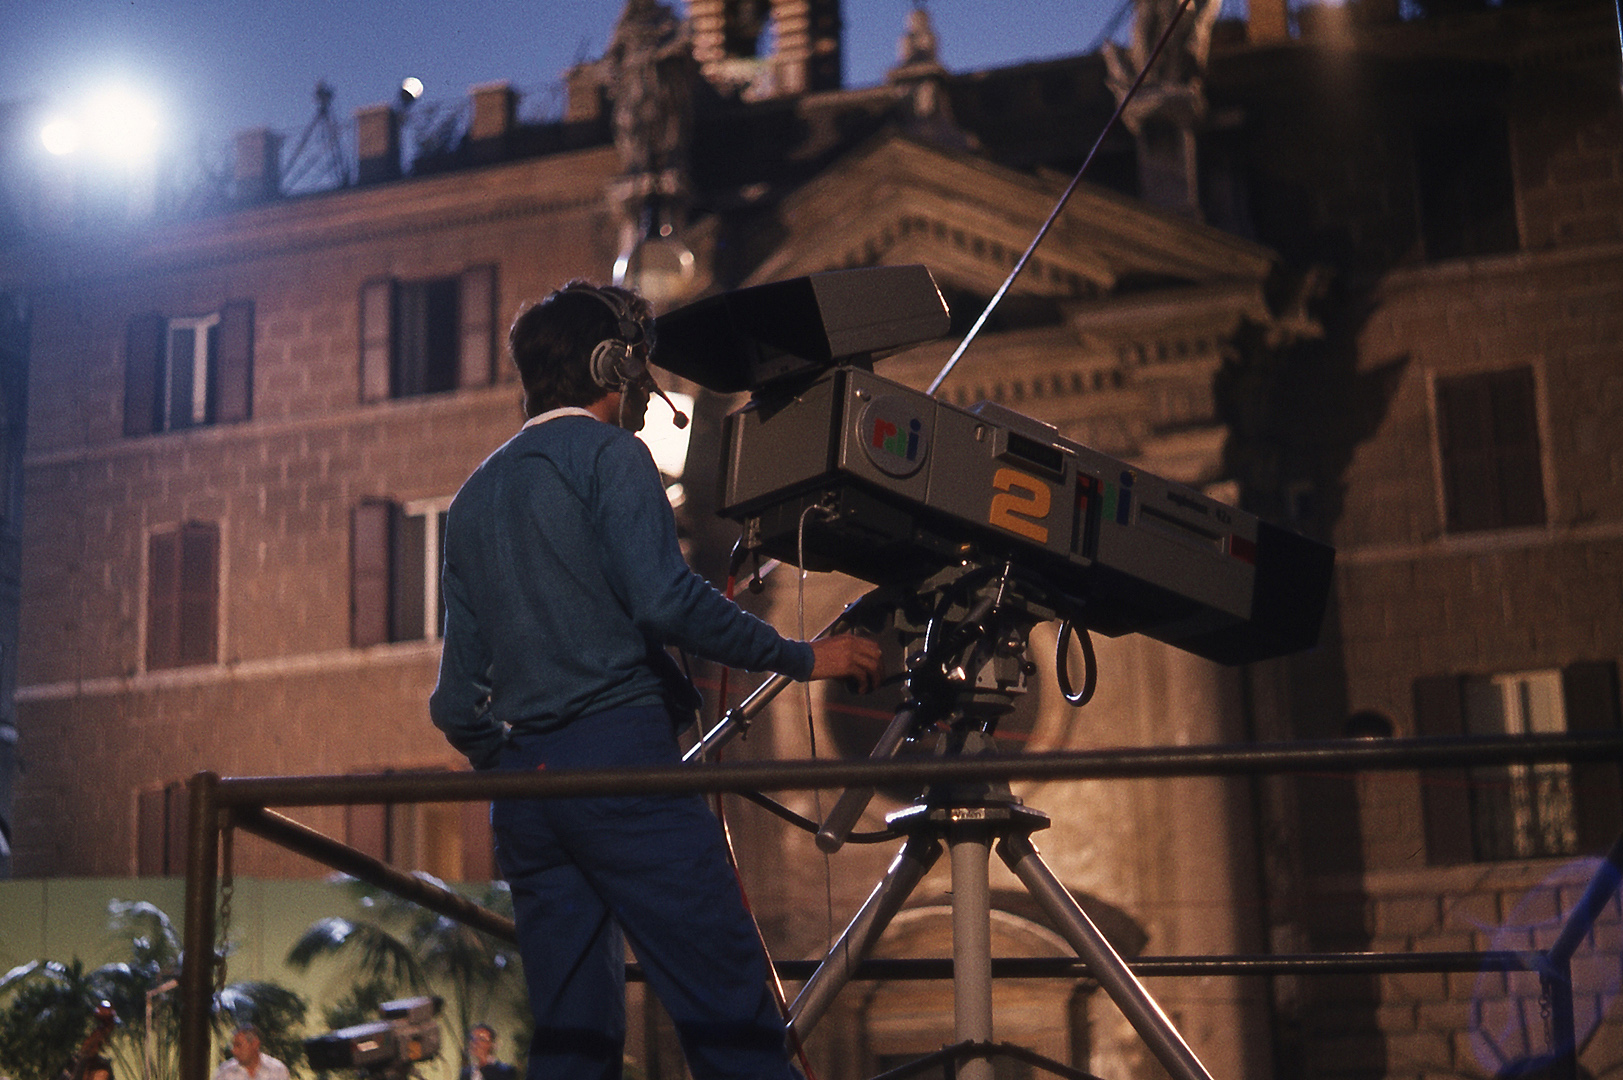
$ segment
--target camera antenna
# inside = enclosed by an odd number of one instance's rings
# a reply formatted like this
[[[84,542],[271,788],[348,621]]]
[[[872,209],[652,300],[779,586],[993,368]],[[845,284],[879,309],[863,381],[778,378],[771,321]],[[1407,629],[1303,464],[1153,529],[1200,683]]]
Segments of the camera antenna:
[[[1182,0],[1133,83],[1101,130],[1081,166],[1032,240],[962,341],[925,392],[933,396],[952,371],[985,323],[1029,261],[1068,203],[1105,139],[1141,86],[1193,0]]]

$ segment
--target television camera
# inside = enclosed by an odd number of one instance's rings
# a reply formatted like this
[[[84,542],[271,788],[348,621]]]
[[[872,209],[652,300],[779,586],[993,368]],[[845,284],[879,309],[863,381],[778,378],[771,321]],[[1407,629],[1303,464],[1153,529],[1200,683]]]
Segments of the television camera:
[[[441,1050],[441,1031],[438,1019],[443,1003],[439,997],[417,996],[382,1003],[379,1007],[380,1020],[348,1027],[304,1040],[309,1066],[316,1069],[354,1069],[369,1077],[403,1080],[412,1075],[415,1063],[436,1058]]]
[[[876,584],[906,587],[960,564],[1013,565],[1044,602],[1075,626],[1113,636],[1135,631],[1220,663],[1239,664],[1298,651],[1315,645],[1328,596],[1333,549],[1176,483],[1066,439],[1052,426],[991,402],[963,409],[873,373],[874,359],[947,333],[948,309],[925,266],[901,266],[832,271],[713,296],[658,318],[654,363],[717,392],[752,391],[750,403],[725,418],[719,511],[743,525],[745,548],[811,569],[836,570]]]

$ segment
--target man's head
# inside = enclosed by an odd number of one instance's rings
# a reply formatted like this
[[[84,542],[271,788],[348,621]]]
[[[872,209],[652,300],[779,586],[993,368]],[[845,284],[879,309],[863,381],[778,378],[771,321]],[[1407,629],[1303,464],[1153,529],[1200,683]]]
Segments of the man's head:
[[[83,1067],[82,1074],[84,1080],[113,1080],[112,1064],[106,1057],[96,1056],[86,1061]]]
[[[577,279],[522,311],[509,330],[509,349],[524,386],[526,415],[533,416],[562,407],[589,407],[611,394],[624,393],[646,405],[646,358],[652,346],[652,309],[645,299],[623,288],[595,286]]]
[[[251,1024],[240,1024],[233,1034],[231,1052],[236,1061],[245,1068],[254,1068],[260,1057],[261,1038],[259,1031]]]
[[[469,1029],[468,1041],[469,1055],[475,1064],[486,1064],[494,1058],[496,1035],[493,1028],[487,1024],[478,1024]]]

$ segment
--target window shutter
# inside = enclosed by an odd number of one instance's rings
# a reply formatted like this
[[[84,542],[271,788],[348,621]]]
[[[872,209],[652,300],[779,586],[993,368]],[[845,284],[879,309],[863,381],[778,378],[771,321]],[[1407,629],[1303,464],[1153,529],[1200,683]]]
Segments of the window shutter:
[[[221,309],[218,336],[215,394],[215,418],[218,423],[240,422],[250,418],[252,411],[253,356],[254,350],[254,305],[252,301],[240,300],[228,303]]]
[[[189,802],[189,791],[185,783],[175,782],[166,786],[164,793],[167,836],[165,846],[162,873],[166,876],[184,876],[186,871],[188,844]]]
[[[166,322],[160,314],[152,313],[132,317],[127,325],[125,371],[124,435],[137,436],[151,433],[157,426],[159,380],[166,339]]]
[[[1541,459],[1537,428],[1535,382],[1531,368],[1522,368],[1438,381],[1436,389],[1439,449],[1442,461],[1447,528],[1451,533],[1542,524],[1545,520]]]
[[[387,279],[368,281],[361,287],[359,303],[360,319],[360,401],[367,402],[386,400],[390,397],[393,335],[394,281]]]
[[[396,530],[397,506],[385,500],[368,500],[357,505],[353,512],[352,528],[351,577],[352,609],[351,614],[352,644],[358,647],[370,646],[389,641],[391,632],[392,538]]]
[[[139,792],[138,797],[137,875],[142,877],[159,876],[165,874],[167,827],[166,813],[169,794],[166,789]]]
[[[1487,385],[1479,378],[1440,381],[1437,386],[1437,407],[1441,458],[1443,463],[1447,529],[1451,532],[1475,531],[1494,527],[1497,523],[1494,493],[1496,487],[1492,441],[1490,395]]]
[[[425,612],[426,517],[418,515],[400,515],[394,537],[393,564],[395,568],[390,641],[402,641],[425,638]]]
[[[462,879],[466,881],[490,881],[498,876],[494,853],[492,832],[490,824],[490,805],[486,802],[461,804],[462,842]]]
[[[389,806],[381,804],[356,804],[345,806],[345,841],[347,845],[378,860],[387,862],[390,857],[387,829]]]
[[[1427,861],[1433,865],[1451,865],[1473,861],[1469,774],[1465,768],[1435,768],[1421,771],[1420,776]],[[1456,676],[1434,676],[1417,679],[1413,685],[1417,734],[1423,737],[1461,736],[1465,733],[1461,679]]]
[[[180,538],[178,532],[153,533],[149,538],[148,569],[147,670],[158,670],[177,666],[179,662],[179,584],[181,575],[180,556]]]
[[[1499,524],[1509,527],[1539,525],[1546,521],[1535,400],[1535,384],[1532,369],[1524,367],[1492,374],[1489,379],[1492,395],[1492,429],[1494,442]]]
[[[217,660],[218,594],[218,527],[212,524],[187,522],[180,531],[181,569],[178,596],[178,628],[179,662],[185,664],[212,664]]]
[[[496,266],[488,265],[468,268],[461,276],[460,319],[461,323],[458,385],[462,387],[490,386],[495,372]]]
[[[1623,827],[1623,777],[1617,762],[1573,763],[1572,774],[1574,813],[1580,851],[1592,853],[1606,850],[1617,838]],[[1617,666],[1611,662],[1587,662],[1570,665],[1562,671],[1563,695],[1569,731],[1574,733],[1615,732],[1620,726]]]

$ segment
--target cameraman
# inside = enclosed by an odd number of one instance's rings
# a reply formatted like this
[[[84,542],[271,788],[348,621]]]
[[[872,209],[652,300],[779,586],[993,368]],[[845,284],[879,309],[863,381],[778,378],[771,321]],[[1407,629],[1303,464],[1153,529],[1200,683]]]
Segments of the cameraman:
[[[572,282],[520,314],[508,338],[523,383],[527,424],[467,479],[447,514],[443,587],[447,613],[439,681],[429,704],[434,722],[477,769],[617,768],[677,763],[676,732],[692,721],[698,696],[664,648],[672,644],[719,663],[806,679],[847,678],[870,690],[881,673],[878,645],[848,634],[811,643],[792,641],[726,600],[684,563],[661,480],[646,448],[637,440],[653,383],[645,369],[652,336],[652,309],[633,292]],[[491,809],[498,859],[512,893],[535,1031],[527,1070],[531,1079],[619,1077],[624,1045],[624,939],[629,941],[677,1029],[693,1076],[786,1080],[793,1076],[784,1044],[784,1025],[766,986],[766,963],[727,861],[720,829],[701,797],[693,795],[497,801]]]
[[[516,1080],[517,1072],[513,1065],[499,1061],[495,1055],[496,1032],[489,1024],[481,1023],[470,1027],[467,1040],[467,1053],[468,1063],[461,1071],[459,1080]]]

